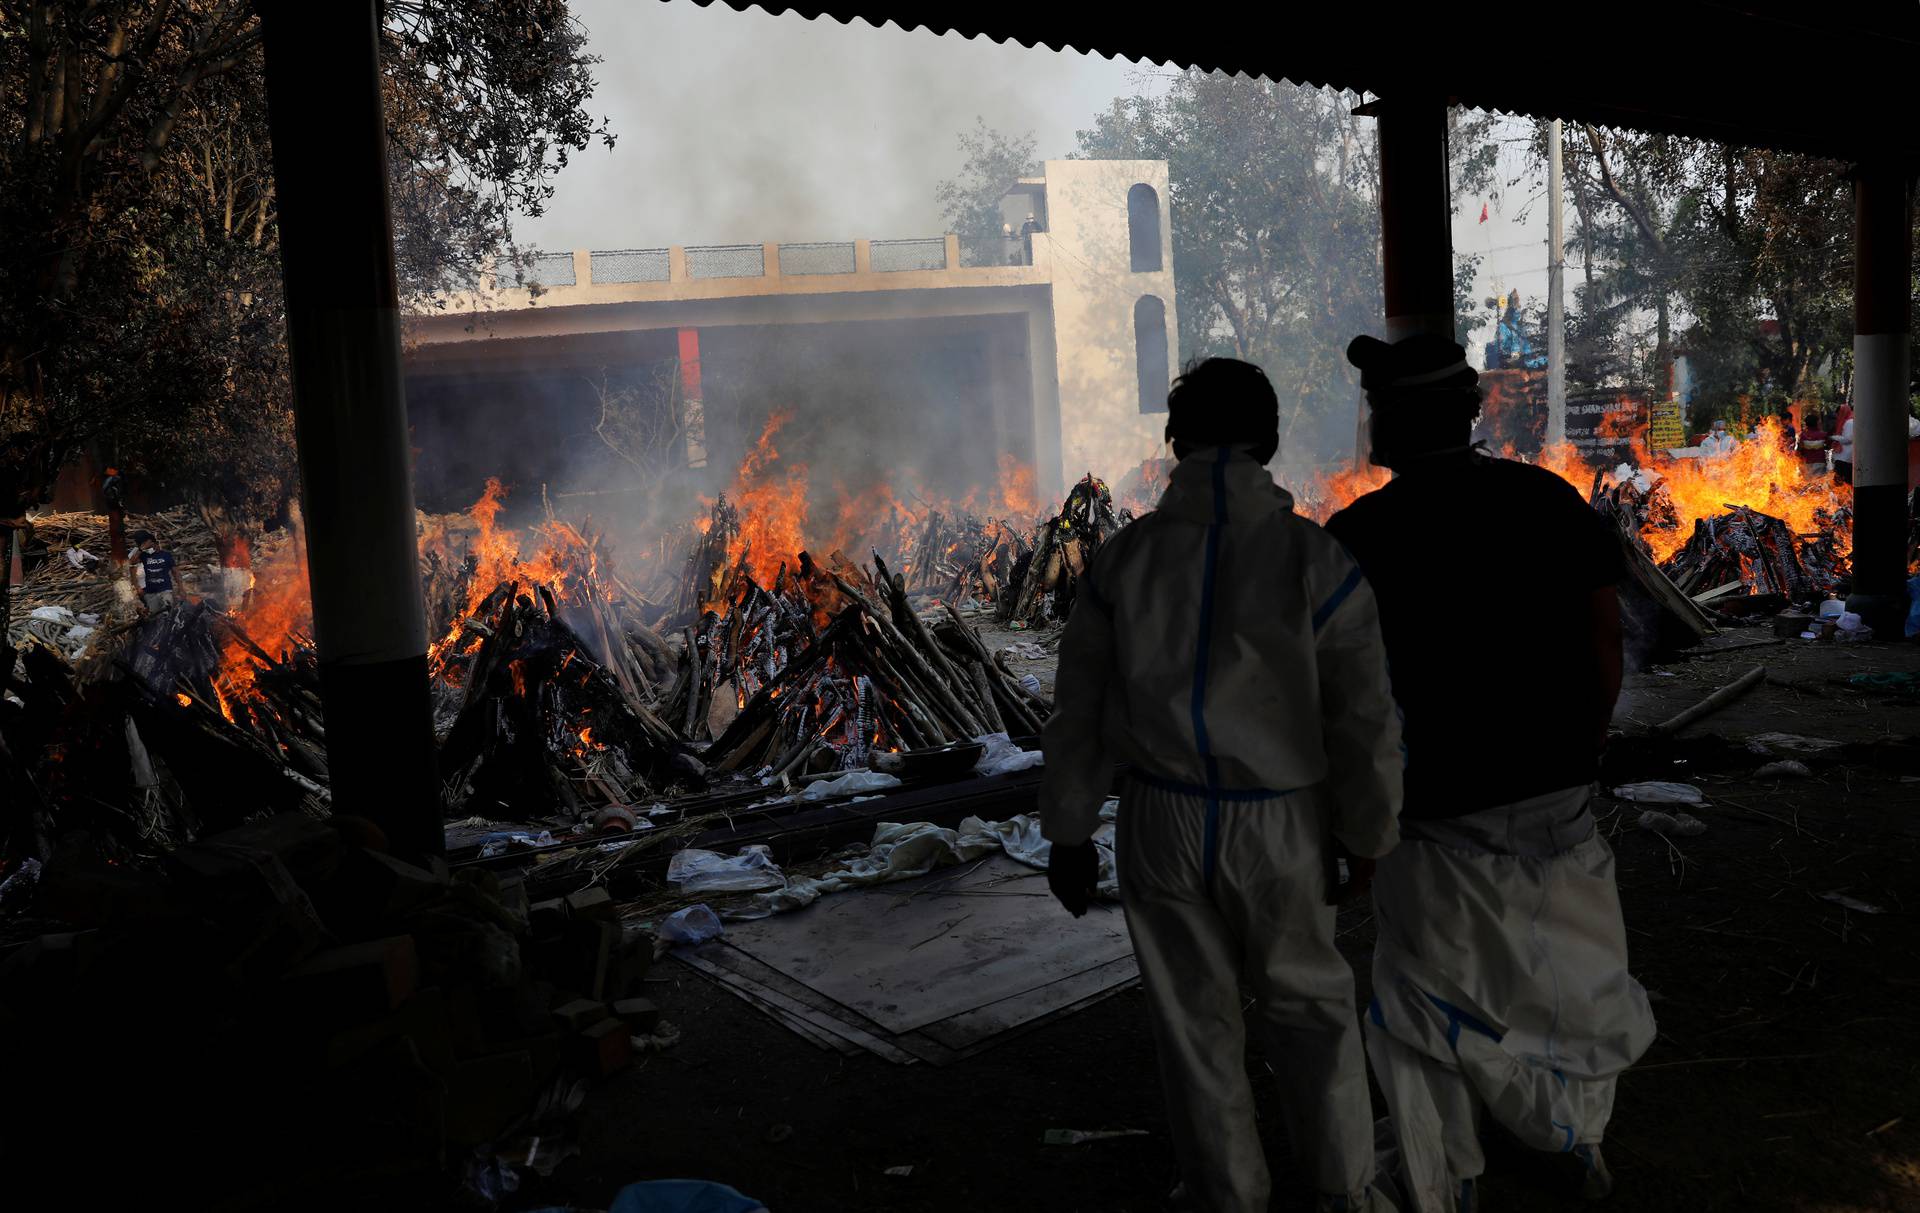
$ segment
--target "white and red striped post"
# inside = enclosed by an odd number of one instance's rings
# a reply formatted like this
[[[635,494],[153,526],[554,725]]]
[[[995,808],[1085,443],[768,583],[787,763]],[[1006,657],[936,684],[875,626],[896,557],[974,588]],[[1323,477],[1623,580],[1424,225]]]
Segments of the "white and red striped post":
[[[1906,611],[1909,470],[1908,433],[1912,301],[1910,295],[1914,177],[1914,165],[1893,160],[1860,164],[1855,170],[1856,264],[1854,364],[1854,491],[1853,592],[1847,603],[1880,638],[1901,638]]]

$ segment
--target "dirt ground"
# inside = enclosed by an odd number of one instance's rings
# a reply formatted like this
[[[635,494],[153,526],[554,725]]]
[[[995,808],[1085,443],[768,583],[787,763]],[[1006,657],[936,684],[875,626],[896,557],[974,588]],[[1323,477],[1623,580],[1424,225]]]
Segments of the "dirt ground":
[[[1624,1210],[1920,1210],[1920,973],[1913,919],[1920,897],[1920,697],[1848,684],[1853,674],[1920,673],[1920,650],[1906,645],[1812,646],[1796,641],[1692,659],[1631,677],[1604,781],[1686,780],[1707,791],[1706,834],[1673,840],[1633,827],[1639,809],[1605,798],[1596,808],[1617,856],[1635,972],[1652,996],[1661,1034],[1641,1064],[1623,1078],[1607,1150],[1619,1187],[1611,1207]],[[720,1179],[765,1202],[774,1213],[940,1213],[982,1210],[1158,1210],[1174,1176],[1141,995],[1137,988],[946,1070],[819,1051],[694,972],[667,961],[655,969],[653,993],[684,1039],[595,1091],[582,1113],[581,1153],[545,1179],[530,1175],[511,1208],[566,1202],[602,1209],[626,1182],[672,1176]],[[1483,1189],[1486,1210],[1568,1210],[1587,1207],[1560,1194],[1525,1151],[1498,1149]],[[1761,663],[1775,680],[1674,739],[1648,738],[1646,728]],[[1372,935],[1369,909],[1344,910],[1339,931],[1366,1000]],[[1255,1043],[1248,1058],[1272,1158],[1285,1159],[1270,1069]],[[1753,753],[1748,740],[1774,731],[1846,742],[1817,756]],[[1065,1148],[1041,1144],[1047,1129],[1145,1129],[1147,1136]],[[1811,778],[1755,776],[1769,757],[1803,757]],[[1306,1208],[1278,1163],[1275,1209]],[[1841,894],[1884,912],[1861,912],[1825,898]],[[1734,644],[1766,633],[1750,630],[1721,640]]]

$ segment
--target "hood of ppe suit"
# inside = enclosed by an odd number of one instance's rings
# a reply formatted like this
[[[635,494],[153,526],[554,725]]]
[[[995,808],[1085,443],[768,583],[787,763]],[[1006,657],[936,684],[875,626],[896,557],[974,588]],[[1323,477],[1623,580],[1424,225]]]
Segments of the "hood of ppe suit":
[[[1330,780],[1338,786],[1336,832],[1361,854],[1377,854],[1392,844],[1400,791],[1399,735],[1371,591],[1342,547],[1315,524],[1293,513],[1291,497],[1243,449],[1220,448],[1191,455],[1176,466],[1159,507],[1120,532],[1096,554],[1063,638],[1055,718],[1047,729],[1048,837],[1071,837],[1105,795],[1101,763],[1117,761],[1164,782],[1230,795],[1299,789]]]

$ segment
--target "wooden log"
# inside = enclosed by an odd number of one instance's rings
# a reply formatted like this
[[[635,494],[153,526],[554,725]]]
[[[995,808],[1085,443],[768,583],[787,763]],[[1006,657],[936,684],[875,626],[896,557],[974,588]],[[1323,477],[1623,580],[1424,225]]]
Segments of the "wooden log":
[[[1751,690],[1765,680],[1767,672],[1765,666],[1757,666],[1731,683],[1720,688],[1702,700],[1654,727],[1655,734],[1671,734],[1720,709]]]

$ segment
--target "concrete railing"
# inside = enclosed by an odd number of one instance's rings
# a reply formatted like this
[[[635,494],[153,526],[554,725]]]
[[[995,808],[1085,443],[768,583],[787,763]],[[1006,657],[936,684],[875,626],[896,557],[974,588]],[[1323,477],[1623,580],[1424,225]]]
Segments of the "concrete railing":
[[[589,282],[595,284],[613,284],[659,282],[671,281],[671,250],[666,248],[626,250],[592,251],[589,255]]]
[[[873,240],[870,245],[870,267],[875,272],[898,272],[940,270],[950,268],[947,258],[946,242],[944,238]]]
[[[758,244],[691,246],[685,248],[686,276],[691,279],[760,277],[766,274],[766,246]]]
[[[510,291],[535,286],[543,289],[671,283],[718,279],[760,279],[775,282],[784,277],[795,277],[950,271],[1004,266],[1018,244],[994,240],[964,242],[952,234],[941,237],[878,240],[746,244],[540,253],[517,266],[510,263],[482,268],[474,282],[455,289]]]
[[[777,245],[777,262],[781,275],[837,274],[850,274],[856,272],[855,242],[810,242]]]

